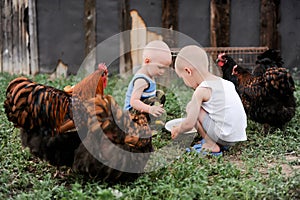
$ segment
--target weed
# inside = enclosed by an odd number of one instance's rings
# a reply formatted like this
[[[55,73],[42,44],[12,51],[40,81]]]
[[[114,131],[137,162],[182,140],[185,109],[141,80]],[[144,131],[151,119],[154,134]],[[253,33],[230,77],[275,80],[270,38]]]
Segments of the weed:
[[[3,103],[5,96],[5,91],[9,81],[16,77],[3,73],[0,77],[0,118],[1,122],[0,131],[0,199],[127,199],[164,199],[300,199],[300,178],[299,167],[300,142],[299,131],[300,107],[298,106],[295,118],[288,124],[285,130],[277,130],[271,134],[265,135],[262,130],[262,126],[249,120],[247,129],[248,141],[239,143],[226,152],[223,157],[215,158],[201,156],[193,152],[182,154],[170,163],[153,171],[144,174],[134,182],[125,184],[117,184],[112,186],[86,178],[81,175],[72,173],[68,176],[60,178],[53,178],[56,168],[32,156],[28,150],[22,148],[19,136],[19,131],[8,122],[3,109]],[[192,91],[178,84],[169,88],[163,88],[166,93],[166,108],[169,119],[181,117],[185,114],[184,107],[190,98]],[[108,86],[105,92],[114,96],[122,106],[127,85],[126,81],[119,77],[110,77]],[[73,85],[78,81],[75,76],[64,79],[49,80],[49,75],[38,75],[32,78],[36,81],[62,89],[65,85]],[[170,143],[170,133],[163,129],[153,138],[154,149],[159,150]],[[297,84],[296,97],[299,106],[300,100],[299,86]]]

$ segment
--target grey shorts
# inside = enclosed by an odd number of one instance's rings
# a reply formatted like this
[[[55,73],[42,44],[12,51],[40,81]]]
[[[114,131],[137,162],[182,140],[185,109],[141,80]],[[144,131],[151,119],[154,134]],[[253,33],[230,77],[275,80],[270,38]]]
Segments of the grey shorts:
[[[232,146],[237,142],[228,142],[221,139],[218,136],[221,131],[215,124],[215,122],[210,118],[208,114],[207,113],[204,117],[202,124],[204,130],[205,130],[207,134],[210,138],[211,139],[218,144],[222,145],[223,146]]]

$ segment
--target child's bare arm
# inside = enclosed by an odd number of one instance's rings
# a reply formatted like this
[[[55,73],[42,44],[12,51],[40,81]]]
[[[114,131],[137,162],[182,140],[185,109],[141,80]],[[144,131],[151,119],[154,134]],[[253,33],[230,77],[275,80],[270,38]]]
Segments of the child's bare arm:
[[[207,101],[210,97],[210,93],[209,89],[205,88],[197,88],[194,93],[191,100],[187,105],[186,112],[187,110],[187,116],[185,120],[177,127],[174,127],[171,132],[172,136],[173,139],[177,137],[180,133],[186,132],[192,129],[196,125],[200,112],[201,106],[203,101]]]
[[[151,114],[156,117],[161,115],[165,110],[162,107],[162,105],[158,106],[151,106],[146,104],[140,100],[143,92],[148,86],[148,83],[143,79],[137,79],[134,84],[134,87],[132,95],[130,101],[130,103],[133,108],[142,112],[145,112]]]

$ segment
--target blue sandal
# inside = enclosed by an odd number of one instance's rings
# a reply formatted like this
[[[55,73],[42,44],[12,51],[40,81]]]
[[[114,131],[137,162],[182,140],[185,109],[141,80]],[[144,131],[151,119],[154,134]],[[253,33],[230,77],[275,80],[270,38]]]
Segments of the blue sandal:
[[[222,151],[218,152],[208,152],[204,150],[202,152],[202,148],[201,151],[198,153],[202,153],[203,156],[207,155],[216,156],[222,156],[223,154],[223,152]]]
[[[229,148],[229,146],[221,146],[220,148],[220,152],[208,152],[202,149],[202,145],[205,143],[205,139],[202,139],[199,144],[195,144],[192,148],[192,150],[190,148],[186,148],[186,152],[192,152],[190,151],[195,150],[197,153],[201,153],[203,155],[219,156],[222,156],[223,154],[223,152],[221,151],[228,150]]]
[[[201,143],[196,144],[190,149],[191,148],[186,148],[186,152],[192,152],[190,151],[195,150],[199,153],[202,148],[202,146],[205,142],[205,140],[203,139],[199,142]]]

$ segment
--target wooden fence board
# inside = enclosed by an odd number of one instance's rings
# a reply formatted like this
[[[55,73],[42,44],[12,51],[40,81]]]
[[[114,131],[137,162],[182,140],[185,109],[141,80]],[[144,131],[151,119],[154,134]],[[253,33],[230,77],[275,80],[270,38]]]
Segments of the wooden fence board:
[[[29,53],[33,53],[35,52],[33,48],[37,48],[37,40],[36,35],[32,38],[34,43],[29,45],[28,32],[28,26],[29,26],[27,18],[29,14],[28,11],[28,0],[14,0],[12,1],[6,0],[1,2],[1,37],[1,44],[0,48],[2,53],[0,59],[1,65],[0,63],[1,72],[7,72],[17,74],[31,74],[32,71],[30,70]],[[29,51],[29,47],[33,50]],[[37,57],[37,49],[36,51],[36,59]],[[33,59],[35,58],[31,56]]]
[[[2,28],[3,24],[3,7],[4,1],[0,1],[0,72],[3,72],[2,58],[3,46],[3,32]]]
[[[121,7],[120,5],[121,13],[121,20],[120,18],[121,24],[121,30],[123,33],[121,34],[120,43],[120,60],[119,73],[122,74],[132,69],[132,61],[130,51],[131,46],[129,40],[130,42],[130,34],[129,30],[131,29],[131,19],[129,9],[129,0],[121,0]]]
[[[10,0],[4,0],[3,15],[3,19],[2,30],[4,31],[3,36],[3,48],[2,50],[3,54],[2,61],[3,67],[3,71],[7,72],[12,73],[12,61],[11,63],[12,55],[12,42],[11,44],[12,38],[12,1]]]
[[[271,48],[279,49],[280,45],[279,37],[279,33],[277,28],[279,24],[280,19],[279,14],[279,2],[281,1],[275,0],[261,0],[260,13],[260,45],[263,46],[268,46]]]
[[[164,40],[168,45],[170,47],[175,47],[179,44],[176,43],[178,42],[174,40],[174,35],[172,31],[168,31],[171,30],[178,30],[178,0],[162,0],[162,28],[166,28],[162,30],[162,35],[164,39]]]
[[[37,48],[38,43],[37,38],[37,33],[36,8],[36,1],[34,0],[28,0],[28,6],[29,12],[28,10],[29,20],[29,43],[30,61],[30,70],[31,74],[36,75],[39,71],[38,52],[38,46]]]
[[[21,57],[22,57],[21,61],[21,65],[23,74],[28,74],[32,73],[30,71],[29,52],[29,47],[28,49],[29,41],[29,37],[28,39],[29,34],[29,30],[28,11],[28,0],[23,0],[23,3],[20,9],[20,13],[22,13],[20,23],[21,21],[20,30],[20,36],[21,40],[20,45]]]
[[[84,19],[85,37],[85,56],[87,56],[90,52],[92,49],[96,47],[96,1],[94,0],[85,0],[84,3]]]
[[[211,0],[210,9],[210,23],[211,21],[210,28],[210,37],[211,47],[216,47],[229,46],[230,42],[229,37],[230,31],[230,0],[221,1],[219,0]]]
[[[19,38],[19,33],[20,29],[19,24],[19,2],[18,0],[13,0],[12,3],[12,43],[12,56],[11,60],[12,64],[12,73],[17,74],[18,74],[22,73],[19,60],[20,59],[19,48],[20,43]]]

